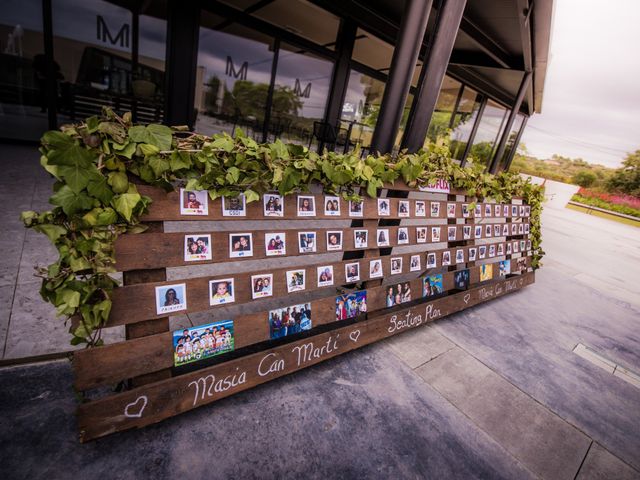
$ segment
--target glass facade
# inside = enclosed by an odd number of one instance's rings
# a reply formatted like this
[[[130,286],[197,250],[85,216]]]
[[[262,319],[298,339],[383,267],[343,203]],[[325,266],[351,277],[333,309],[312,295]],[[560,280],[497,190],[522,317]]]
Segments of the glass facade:
[[[521,114],[517,114],[509,133],[503,154],[499,160],[497,172],[506,167],[507,162],[513,150],[518,148],[515,143],[516,139],[524,121],[525,116]]]
[[[486,106],[478,127],[469,155],[469,163],[479,163],[486,166],[490,163],[503,131],[508,113],[506,109],[492,100],[489,100]]]
[[[376,124],[385,87],[385,83],[357,71],[351,70],[341,116],[341,132],[346,132],[352,145],[358,144],[366,150],[370,147],[374,129]]]
[[[458,105],[458,107],[453,124],[453,128],[451,134],[451,144],[450,148],[452,158],[461,161],[468,143],[472,130],[477,118],[481,103],[481,95],[470,87],[464,86]]]
[[[435,141],[438,136],[446,135],[447,130],[451,127],[452,116],[456,109],[462,85],[461,83],[445,75],[435,108],[429,126],[425,143],[431,141]]]

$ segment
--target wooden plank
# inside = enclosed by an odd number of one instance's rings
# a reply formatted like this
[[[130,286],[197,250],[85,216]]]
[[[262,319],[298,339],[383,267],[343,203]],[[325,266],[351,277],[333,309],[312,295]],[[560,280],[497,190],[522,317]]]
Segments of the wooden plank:
[[[246,273],[211,276],[168,282],[157,282],[140,285],[127,286],[113,290],[113,306],[107,327],[132,323],[163,317],[156,312],[155,287],[180,284],[186,284],[187,309],[174,312],[183,313],[214,310],[220,305],[211,306],[209,299],[209,280],[234,278],[235,299],[234,304],[253,302],[251,291],[251,276],[261,273],[273,275],[272,288],[273,294],[271,298],[276,298],[288,296],[286,275],[288,271],[305,269],[306,286],[305,291],[317,289],[332,292],[338,286],[353,283],[346,280],[345,268],[348,263],[359,263],[360,281],[370,280],[369,269],[370,261],[380,259],[382,263],[382,278],[391,277],[391,264],[393,258],[402,258],[403,272],[409,272],[410,259],[412,255],[422,255],[422,265],[426,265],[425,252],[420,253],[378,257],[374,259],[346,260],[334,263],[327,262],[308,266],[290,267],[279,269],[268,269]],[[468,258],[468,250],[473,247],[462,246],[455,248],[449,248],[436,251],[436,269],[443,266],[444,252],[449,252],[452,267],[456,265],[456,252],[461,251],[465,260]],[[334,286],[319,287],[317,283],[317,267],[332,265],[334,274]],[[487,252],[491,252],[490,245],[494,245],[497,251],[498,242],[487,245]],[[486,253],[485,258],[491,258]]]
[[[299,370],[396,334],[425,324],[453,313],[518,290],[534,282],[534,273],[528,273],[519,277],[476,288],[427,303],[393,312],[387,312],[368,320],[251,355],[101,399],[80,405],[78,409],[78,421],[81,442],[85,442],[119,431],[149,425]]]

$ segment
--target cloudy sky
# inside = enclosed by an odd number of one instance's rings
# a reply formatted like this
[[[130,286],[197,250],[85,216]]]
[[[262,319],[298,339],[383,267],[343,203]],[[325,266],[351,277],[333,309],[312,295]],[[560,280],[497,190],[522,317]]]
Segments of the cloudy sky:
[[[551,59],[548,69],[541,114],[534,115],[529,122],[522,139],[530,153],[540,158],[549,158],[553,153],[611,166],[618,166],[626,153],[640,149],[640,0],[555,0],[555,14],[551,44]]]

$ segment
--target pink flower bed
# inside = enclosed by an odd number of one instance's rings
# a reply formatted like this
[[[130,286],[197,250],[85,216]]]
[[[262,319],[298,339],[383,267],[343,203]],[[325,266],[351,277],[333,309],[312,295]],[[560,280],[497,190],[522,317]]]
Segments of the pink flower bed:
[[[621,194],[612,194],[596,192],[585,188],[579,188],[578,195],[589,198],[595,198],[617,205],[628,206],[628,207],[640,210],[640,198],[629,195]]]

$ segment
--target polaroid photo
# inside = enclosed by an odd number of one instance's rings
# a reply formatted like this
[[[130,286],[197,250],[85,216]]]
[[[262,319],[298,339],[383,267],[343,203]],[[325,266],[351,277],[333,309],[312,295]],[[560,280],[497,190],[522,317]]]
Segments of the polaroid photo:
[[[411,289],[410,282],[406,282],[404,283],[400,283],[386,287],[387,291],[385,302],[387,308],[399,305],[403,303],[411,302]]]
[[[474,238],[481,238],[482,236],[482,226],[479,225],[474,227]]]
[[[462,204],[462,214],[463,218],[469,218],[470,216],[469,204]]]
[[[225,278],[227,279],[210,280],[209,283],[210,305],[212,306],[226,304],[235,302],[235,297],[234,278]]]
[[[321,266],[317,267],[317,286],[320,287],[330,286],[334,284],[333,275],[333,265],[327,266]]]
[[[436,254],[432,252],[427,254],[427,267],[428,269],[437,267]]]
[[[416,242],[419,243],[426,243],[427,241],[427,227],[416,227]]]
[[[510,262],[510,260],[504,260],[499,262],[499,276],[502,277],[506,277],[508,273],[509,274],[511,273]]]
[[[525,207],[524,205],[520,205],[519,208],[519,217],[524,217],[525,215]]]
[[[352,217],[363,217],[363,202],[361,199],[360,201],[350,200],[348,205],[349,211],[349,216]]]
[[[515,241],[512,243],[513,247],[513,253],[518,253],[519,251],[519,242],[517,241]]]
[[[447,230],[448,230],[448,235],[447,237],[449,242],[457,240],[456,239],[457,231],[457,227],[455,226],[449,226]]]
[[[355,248],[367,248],[368,244],[368,230],[354,230],[354,244]]]
[[[284,204],[284,200],[282,196],[278,194],[264,194],[263,197],[263,213],[265,217],[283,217]]]
[[[471,262],[476,261],[477,247],[470,247],[468,253],[468,261]]]
[[[421,259],[420,255],[412,255],[410,258],[410,272],[422,270],[421,269]]]
[[[455,260],[456,264],[463,263],[464,263],[464,250],[462,249],[457,249],[456,251]]]
[[[187,309],[186,288],[186,283],[178,284],[155,287],[156,307],[157,315],[161,315],[175,312]]]
[[[531,240],[527,240],[526,247],[527,250],[531,250],[532,247]]]
[[[236,197],[222,197],[222,213],[223,217],[235,217],[246,216],[246,198],[244,194],[241,194]]]
[[[492,230],[491,225],[485,225],[485,238],[492,237]]]
[[[497,204],[494,207],[494,216],[496,217],[500,217],[501,215],[501,205]]]
[[[503,205],[503,215],[504,217],[508,217],[509,215],[509,205]]]
[[[442,266],[446,266],[451,265],[451,255],[450,251],[444,251],[442,254]]]
[[[193,235],[185,235],[184,242],[184,262],[210,260],[212,259],[211,248],[211,234],[195,234]]]
[[[454,272],[454,287],[459,290],[464,290],[468,289],[469,285],[470,278],[470,274],[468,269],[464,269],[466,270],[462,270]]]
[[[485,204],[485,211],[484,216],[487,217],[491,217],[492,215],[492,209],[490,204]]]
[[[525,224],[522,223],[518,224],[518,234],[522,235],[523,233],[524,235],[524,225]]]
[[[325,196],[324,201],[324,216],[340,216],[341,212],[340,211],[340,201],[339,197],[335,196]]]
[[[276,339],[306,331],[312,329],[311,312],[311,304],[307,303],[284,307],[269,311],[268,318],[270,334],[270,339]]]
[[[266,256],[280,256],[286,254],[286,237],[284,232],[277,233],[265,233],[265,244]]]
[[[511,210],[511,216],[513,217],[517,217],[518,215],[518,206],[516,205],[512,205]]]
[[[525,215],[526,217],[530,217],[530,211],[531,207],[529,206],[525,206]]]
[[[417,200],[415,203],[415,216],[418,217],[426,217],[426,202],[421,200]]]
[[[286,271],[287,292],[290,293],[305,290],[306,269],[299,269],[297,270]]]
[[[253,256],[253,250],[252,233],[233,233],[229,235],[229,258],[249,257]]]
[[[431,217],[439,217],[440,211],[440,202],[431,202],[430,205],[431,213]]]
[[[299,253],[312,253],[317,251],[317,239],[316,232],[298,232],[298,239]]]
[[[517,233],[517,225],[516,223],[512,223],[511,226],[511,233],[512,235],[516,235]]]
[[[381,216],[389,216],[390,214],[390,200],[388,199],[377,199],[377,203],[378,215]]]
[[[391,261],[391,274],[398,274],[402,273],[402,267],[403,261],[402,257],[398,257],[396,258],[392,258]]]
[[[180,215],[195,215],[204,216],[208,215],[208,193],[206,190],[202,191],[196,191],[180,189]]]
[[[409,217],[410,215],[410,204],[409,200],[400,200],[398,206],[398,217]]]
[[[480,266],[480,282],[484,282],[492,279],[493,275],[493,264],[484,264]]]
[[[501,234],[501,227],[499,224],[495,224],[493,228],[493,233],[494,237],[499,237]]]
[[[483,245],[478,247],[479,248],[478,255],[479,259],[484,259],[486,256],[486,246]]]
[[[520,240],[519,245],[521,253],[522,252],[524,252],[526,248],[526,244],[525,240]]]
[[[327,251],[340,251],[343,247],[342,243],[343,233],[342,231],[327,231],[326,234],[327,238],[326,239]]]
[[[522,272],[527,270],[527,257],[521,257],[516,260],[516,265],[517,271],[518,271]]]
[[[509,225],[505,223],[502,227],[502,236],[508,236],[509,234]]]
[[[358,316],[367,312],[367,291],[357,291],[337,296],[335,300],[336,304],[336,321],[346,320],[359,317]]]
[[[431,227],[431,241],[435,243],[440,242],[441,240],[441,227]]]
[[[497,247],[497,255],[499,256],[503,256],[504,254],[504,245],[503,243],[499,243]]]
[[[488,253],[490,258],[496,257],[495,256],[496,252],[496,248],[495,244],[491,244],[489,247]]]
[[[360,279],[359,262],[349,263],[345,264],[345,275],[346,283],[351,283],[359,281]]]
[[[384,247],[389,246],[390,242],[389,235],[389,230],[387,229],[377,229],[376,236],[377,242],[377,246],[380,247]]]
[[[297,217],[311,217],[316,215],[315,196],[308,196],[298,195],[297,200]]]
[[[399,227],[397,233],[397,243],[398,245],[407,244],[409,243],[408,231],[408,227]]]
[[[383,277],[382,259],[377,259],[375,260],[371,260],[370,263],[370,268],[369,277],[372,278],[379,278]]]
[[[423,297],[429,297],[441,294],[443,291],[443,274],[435,274],[423,277]]]
[[[469,225],[470,226],[465,225],[464,227],[463,225],[463,240],[467,240],[471,239],[471,226]]]
[[[475,206],[474,213],[474,217],[478,218],[482,217],[482,211],[480,203]]]
[[[507,243],[506,246],[506,255],[511,255],[512,253],[512,247],[511,243]]]
[[[260,275],[252,275],[251,279],[252,289],[252,299],[256,299],[265,297],[269,297],[273,295],[273,274],[262,274]]]
[[[232,319],[220,321],[178,330],[172,332],[172,336],[174,355],[174,366],[178,367],[184,365],[202,360],[226,353],[234,350],[234,328]]]
[[[530,225],[531,224],[528,223],[524,224],[524,232],[525,234],[529,234],[530,232]]]
[[[454,203],[448,203],[447,206],[447,218],[455,218],[456,216],[456,204]]]

